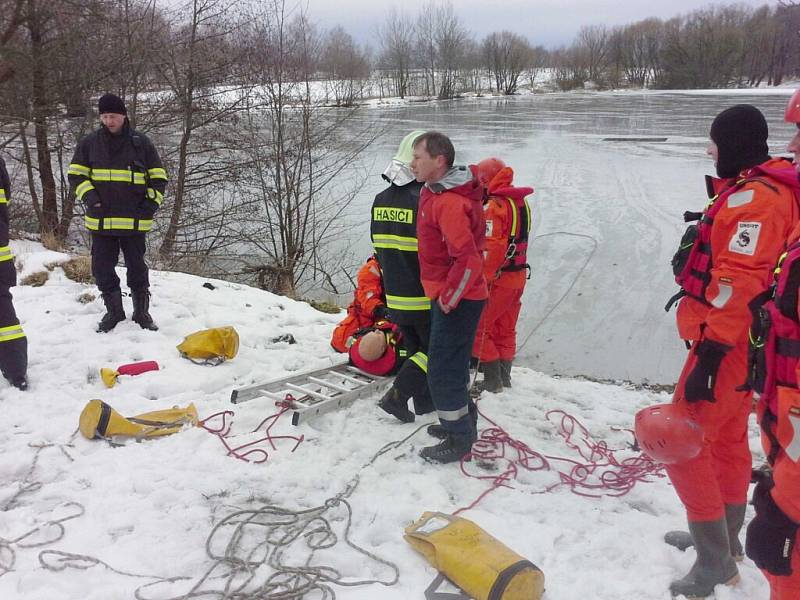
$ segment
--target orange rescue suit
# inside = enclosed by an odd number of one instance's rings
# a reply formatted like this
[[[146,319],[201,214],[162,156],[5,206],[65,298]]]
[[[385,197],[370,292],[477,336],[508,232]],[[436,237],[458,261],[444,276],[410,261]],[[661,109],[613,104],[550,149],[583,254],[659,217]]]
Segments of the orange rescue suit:
[[[513,360],[516,352],[516,326],[521,308],[521,299],[528,275],[527,269],[508,271],[501,270],[508,263],[507,256],[513,225],[522,221],[514,212],[520,210],[512,197],[524,198],[533,192],[532,188],[512,188],[514,172],[510,167],[504,167],[492,179],[487,187],[488,198],[484,206],[484,215],[486,223],[486,245],[484,253],[484,274],[489,286],[489,299],[482,313],[471,354],[483,363],[498,360]]]
[[[773,270],[800,215],[793,191],[774,179],[756,171],[754,180],[746,182],[727,198],[714,219],[711,237],[712,267],[704,301],[690,297],[681,298],[677,314],[678,331],[682,339],[693,342],[693,349],[704,339],[730,348],[719,366],[713,392],[716,402],[701,401],[687,404],[689,411],[704,430],[704,447],[697,457],[684,463],[667,466],[668,475],[686,508],[689,521],[712,521],[723,517],[726,504],[733,505],[746,503],[750,478],[751,460],[747,434],[748,418],[752,405],[752,392],[739,390],[747,377],[748,330],[752,318],[747,304],[771,285]],[[685,402],[684,383],[699,359],[694,351],[690,351],[674,393],[674,402]],[[715,182],[717,192],[753,174],[747,169],[738,178]],[[776,159],[765,162],[761,167],[780,169],[786,162]]]
[[[347,316],[335,327],[331,340],[331,346],[338,352],[347,352],[352,340],[352,336],[361,329],[370,327],[379,319],[385,319],[385,303],[381,272],[377,258],[373,255],[366,262],[357,273],[357,286],[354,292],[354,298],[347,310]]]

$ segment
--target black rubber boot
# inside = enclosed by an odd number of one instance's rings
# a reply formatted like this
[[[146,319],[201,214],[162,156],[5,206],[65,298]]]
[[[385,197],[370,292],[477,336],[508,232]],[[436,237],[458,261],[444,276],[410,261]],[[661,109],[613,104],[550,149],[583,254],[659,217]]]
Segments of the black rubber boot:
[[[423,448],[420,452],[420,456],[424,459],[429,462],[444,464],[460,461],[465,456],[470,453],[473,444],[476,438],[473,432],[466,434],[458,434],[447,432],[445,439],[436,445]]]
[[[483,380],[476,383],[475,388],[480,391],[486,391],[492,393],[498,393],[503,391],[503,385],[501,377],[500,360],[482,363],[484,376]]]
[[[736,562],[742,562],[745,554],[741,543],[739,539],[739,533],[743,525],[746,509],[746,504],[725,505],[726,519],[731,555]],[[687,531],[676,531],[667,532],[664,537],[664,541],[668,544],[684,552],[688,547],[693,547],[694,543],[691,534]]]
[[[435,423],[427,426],[426,432],[431,436],[437,439],[444,440],[447,436],[447,432],[440,423]],[[478,414],[477,407],[474,403],[470,403],[469,408],[469,412],[472,419],[472,424],[475,434],[477,440],[477,428]]]
[[[97,332],[105,333],[114,329],[118,323],[126,319],[126,316],[123,308],[121,291],[114,291],[116,292],[104,293],[102,296],[106,309],[106,313],[98,324]]]
[[[511,374],[512,360],[500,360],[500,373],[503,387],[512,387],[511,380]]]
[[[381,409],[395,417],[403,423],[410,423],[415,421],[415,416],[413,412],[408,409],[408,397],[404,398],[396,388],[392,386],[381,399],[377,404]]]
[[[149,313],[150,296],[149,291],[145,289],[132,292],[134,311],[131,319],[138,324],[143,329],[154,331],[159,330]]]
[[[735,561],[731,555],[726,520],[722,519],[716,521],[702,522],[689,522],[689,531],[692,537],[697,554],[697,559],[687,575],[681,579],[671,582],[670,589],[672,596],[684,595],[689,599],[704,598],[712,594],[715,586],[721,584],[732,585],[738,582],[739,576]]]

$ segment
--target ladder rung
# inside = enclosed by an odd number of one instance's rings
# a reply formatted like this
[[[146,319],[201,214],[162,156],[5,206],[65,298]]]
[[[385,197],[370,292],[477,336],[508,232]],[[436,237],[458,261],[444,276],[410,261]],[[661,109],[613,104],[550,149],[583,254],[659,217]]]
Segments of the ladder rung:
[[[348,381],[352,383],[360,386],[364,386],[369,385],[372,381],[365,381],[357,379],[347,374],[340,372],[335,372],[336,376],[340,377],[346,381]]]
[[[310,390],[301,386],[298,386],[291,383],[287,383],[286,386],[289,389],[323,400],[329,400],[333,397],[314,391]]]
[[[326,380],[313,377],[309,377],[308,380],[313,383],[330,388],[331,389],[346,393],[352,391],[352,389]]]

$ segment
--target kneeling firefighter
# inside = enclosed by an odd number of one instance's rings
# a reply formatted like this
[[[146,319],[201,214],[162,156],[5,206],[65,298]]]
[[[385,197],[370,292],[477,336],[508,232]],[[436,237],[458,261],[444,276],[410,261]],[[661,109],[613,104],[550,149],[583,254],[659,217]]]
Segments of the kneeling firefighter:
[[[669,532],[664,540],[682,549],[693,544],[698,556],[688,575],[671,583],[670,590],[674,596],[703,597],[712,594],[716,584],[733,584],[739,579],[735,560],[743,555],[738,535],[743,522],[751,471],[751,456],[748,444],[747,428],[753,393],[741,387],[747,376],[749,304],[769,287],[775,262],[785,249],[785,241],[800,218],[796,196],[799,186],[791,165],[785,159],[771,159],[768,153],[766,121],[760,111],[751,105],[738,105],[721,112],[711,126],[708,153],[714,160],[719,179],[707,178],[710,201],[702,213],[684,213],[685,221],[699,221],[687,229],[672,265],[681,291],[668,305],[680,298],[677,315],[678,333],[690,349],[672,400],[681,405],[703,430],[703,447],[695,458],[666,466],[666,471],[687,511],[689,533]]]
[[[747,528],[746,553],[762,571],[769,582],[772,600],[792,600],[800,597],[800,552],[797,541],[800,518],[800,391],[797,386],[800,379],[800,305],[797,300],[800,289],[800,225],[791,234],[787,251],[782,256],[775,271],[773,287],[763,296],[764,304],[753,303],[749,383],[759,394],[757,413],[762,432],[762,444],[774,476],[761,479],[756,486],[753,499],[756,515]],[[786,109],[785,121],[797,124],[798,131],[787,147],[795,156],[795,169],[800,163],[800,89],[792,97]],[[786,176],[797,178],[797,173],[793,172]]]

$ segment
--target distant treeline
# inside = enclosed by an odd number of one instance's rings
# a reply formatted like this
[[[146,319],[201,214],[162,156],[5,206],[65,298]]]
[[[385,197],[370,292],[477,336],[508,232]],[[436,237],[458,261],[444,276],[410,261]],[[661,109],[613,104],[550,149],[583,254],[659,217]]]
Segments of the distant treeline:
[[[555,88],[642,86],[680,88],[773,85],[800,73],[800,7],[789,1],[754,9],[736,5],[699,10],[667,21],[650,19],[620,27],[593,26],[582,29],[570,46],[551,51],[515,32],[497,31],[477,40],[451,2],[433,0],[414,15],[390,8],[370,45],[359,45],[342,25],[324,31],[305,15],[300,0],[0,0],[0,144],[15,175],[14,222],[19,228],[38,231],[55,246],[80,241],[80,209],[66,181],[66,170],[77,140],[98,125],[93,106],[101,92],[113,91],[125,99],[132,124],[154,137],[170,173],[170,186],[149,242],[164,266],[211,274],[221,265],[268,289],[293,294],[303,280],[333,290],[333,275],[345,268],[343,254],[324,251],[329,241],[342,239],[349,229],[342,215],[358,188],[353,159],[381,133],[376,126],[352,127],[349,109],[367,96],[416,96],[452,98],[466,92],[511,94],[542,81]],[[353,183],[350,190],[342,190],[341,181]]]

